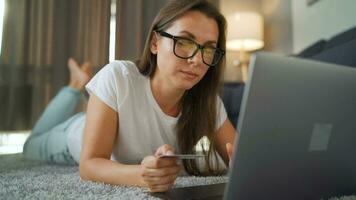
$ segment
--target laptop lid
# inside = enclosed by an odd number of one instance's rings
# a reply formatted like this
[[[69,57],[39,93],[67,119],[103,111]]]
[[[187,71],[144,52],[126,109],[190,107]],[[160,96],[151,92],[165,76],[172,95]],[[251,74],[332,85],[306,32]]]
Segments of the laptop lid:
[[[356,68],[289,57],[283,57],[265,53],[261,53],[253,57],[250,64],[249,78],[244,93],[238,125],[239,139],[234,153],[233,164],[228,185],[225,192],[225,199],[318,199],[344,195],[356,194]]]

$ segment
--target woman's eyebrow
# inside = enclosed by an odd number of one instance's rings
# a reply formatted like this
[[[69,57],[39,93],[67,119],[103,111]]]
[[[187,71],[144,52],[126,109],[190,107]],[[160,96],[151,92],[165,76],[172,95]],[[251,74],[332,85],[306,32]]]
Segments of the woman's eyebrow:
[[[185,31],[181,31],[178,33],[189,35],[187,36],[194,40],[196,40],[196,37],[193,35],[195,34],[193,34],[188,31],[187,31],[183,30]],[[208,40],[210,41],[207,41],[203,44],[217,44],[217,41],[213,40]]]
[[[180,33],[188,35],[191,39],[196,39],[196,37],[191,33],[187,31],[182,31],[178,32]]]

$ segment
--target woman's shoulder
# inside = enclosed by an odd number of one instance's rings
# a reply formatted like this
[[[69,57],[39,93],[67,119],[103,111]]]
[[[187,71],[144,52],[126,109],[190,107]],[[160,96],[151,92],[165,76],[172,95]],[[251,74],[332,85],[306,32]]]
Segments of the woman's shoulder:
[[[118,76],[123,77],[129,78],[130,77],[142,77],[135,63],[131,61],[127,60],[116,60],[109,63],[105,66],[104,65],[104,69],[109,71]]]

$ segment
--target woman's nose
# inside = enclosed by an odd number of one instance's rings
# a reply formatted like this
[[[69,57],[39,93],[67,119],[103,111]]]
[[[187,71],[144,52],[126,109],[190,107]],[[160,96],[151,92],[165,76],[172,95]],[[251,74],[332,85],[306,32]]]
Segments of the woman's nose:
[[[187,60],[191,62],[188,63],[195,63],[193,64],[198,65],[203,64],[202,55],[202,54],[201,50],[198,50],[195,55],[191,58],[190,58]]]

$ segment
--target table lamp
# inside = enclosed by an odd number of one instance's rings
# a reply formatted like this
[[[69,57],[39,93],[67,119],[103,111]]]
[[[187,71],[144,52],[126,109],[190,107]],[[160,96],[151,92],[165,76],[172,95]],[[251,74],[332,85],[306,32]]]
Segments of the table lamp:
[[[227,19],[228,23],[227,36],[227,43],[226,45],[228,50],[234,51],[238,51],[238,62],[241,67],[242,76],[243,82],[246,82],[247,78],[249,57],[251,52],[260,49],[264,46],[263,35],[263,19],[261,15],[257,13],[253,12],[236,12]]]

